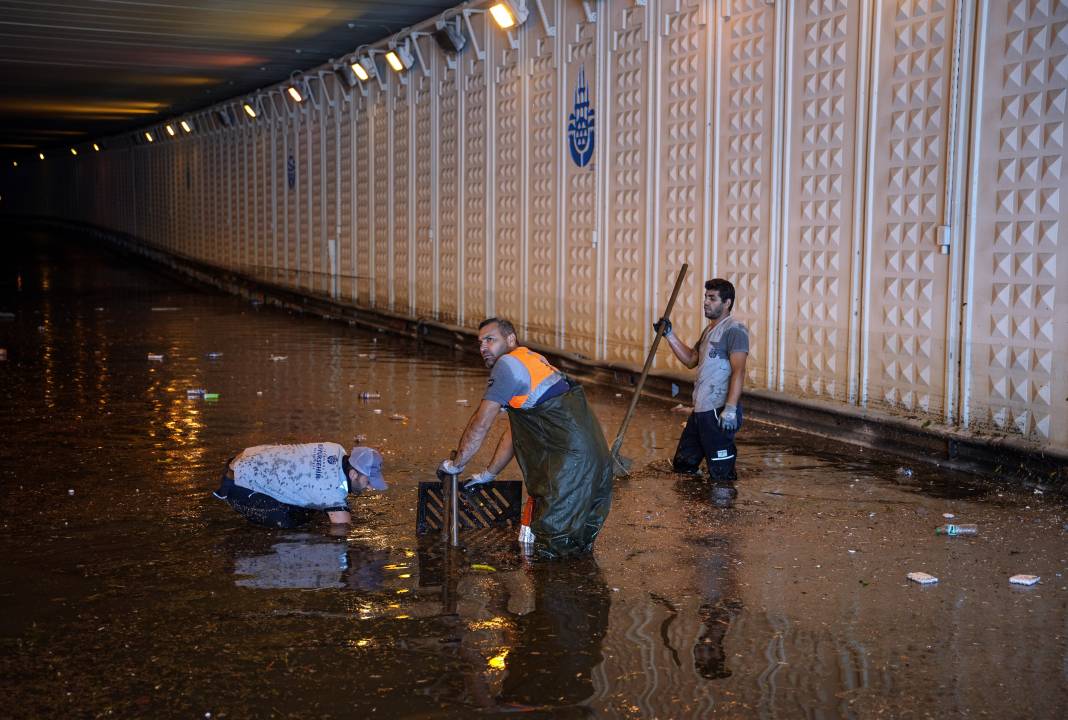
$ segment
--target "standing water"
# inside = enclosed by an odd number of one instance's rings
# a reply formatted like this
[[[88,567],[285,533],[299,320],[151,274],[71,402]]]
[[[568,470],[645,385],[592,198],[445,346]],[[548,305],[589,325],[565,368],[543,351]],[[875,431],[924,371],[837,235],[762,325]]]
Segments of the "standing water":
[[[739,500],[732,511],[714,508],[702,483],[667,471],[682,419],[667,403],[643,400],[623,452],[641,469],[616,487],[613,509],[592,558],[569,563],[528,565],[517,557],[512,532],[468,535],[464,552],[445,553],[436,540],[415,537],[416,490],[453,446],[484,388],[486,373],[471,356],[268,308],[187,285],[69,234],[8,229],[0,273],[0,343],[2,553],[0,687],[7,717],[454,717],[532,712],[539,717],[916,717],[921,716],[1058,717],[1068,705],[1068,546],[1061,503],[920,466],[907,478],[895,472],[901,461],[749,423],[739,435]],[[389,492],[353,499],[354,525],[340,536],[321,523],[295,532],[254,528],[211,495],[226,458],[249,445],[331,439],[350,446],[357,435],[383,451]],[[590,397],[606,431],[614,434],[629,398],[592,386]],[[949,539],[934,535],[945,514],[983,526],[980,536]],[[1042,577],[1033,587],[1011,585],[1007,578],[1020,572]],[[905,579],[910,571],[937,576],[939,583],[923,587]],[[485,467],[486,451],[470,467]]]

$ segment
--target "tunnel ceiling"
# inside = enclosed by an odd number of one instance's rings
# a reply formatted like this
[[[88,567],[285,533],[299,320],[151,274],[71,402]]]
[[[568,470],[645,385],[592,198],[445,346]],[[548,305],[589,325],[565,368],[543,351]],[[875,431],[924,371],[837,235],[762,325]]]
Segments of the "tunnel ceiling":
[[[0,153],[71,144],[115,134],[284,80],[295,70],[307,70],[433,16],[457,4],[460,0],[311,0],[307,3],[277,0],[0,0]]]

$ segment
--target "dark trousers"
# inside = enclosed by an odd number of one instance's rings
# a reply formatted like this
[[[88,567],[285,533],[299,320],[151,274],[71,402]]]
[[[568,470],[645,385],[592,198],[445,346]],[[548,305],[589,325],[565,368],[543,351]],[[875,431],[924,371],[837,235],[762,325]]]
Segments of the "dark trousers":
[[[254,524],[278,528],[294,528],[308,523],[313,519],[315,511],[281,502],[266,494],[252,491],[235,484],[228,462],[222,477],[219,489],[214,492],[215,497],[224,500],[237,512]]]
[[[735,432],[727,433],[722,430],[719,423],[719,410],[697,413],[690,413],[677,447],[673,460],[673,470],[680,473],[692,473],[698,470],[702,461],[706,462],[710,478],[715,484],[732,485],[736,479],[735,465],[737,450],[734,442]],[[742,407],[738,406],[737,412],[739,430],[742,423]]]

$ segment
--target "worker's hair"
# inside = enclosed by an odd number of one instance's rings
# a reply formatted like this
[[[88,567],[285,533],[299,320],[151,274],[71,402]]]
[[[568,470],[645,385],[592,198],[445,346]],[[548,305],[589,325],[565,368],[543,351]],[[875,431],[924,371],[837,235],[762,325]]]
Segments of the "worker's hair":
[[[705,282],[704,287],[706,291],[717,291],[720,299],[725,302],[730,299],[731,303],[728,313],[734,310],[735,304],[735,287],[730,281],[720,278],[715,278]]]
[[[480,330],[491,324],[496,323],[501,333],[502,337],[507,337],[508,334],[514,335],[518,338],[514,325],[508,320],[504,318],[490,317],[485,319],[479,324],[478,329]]]

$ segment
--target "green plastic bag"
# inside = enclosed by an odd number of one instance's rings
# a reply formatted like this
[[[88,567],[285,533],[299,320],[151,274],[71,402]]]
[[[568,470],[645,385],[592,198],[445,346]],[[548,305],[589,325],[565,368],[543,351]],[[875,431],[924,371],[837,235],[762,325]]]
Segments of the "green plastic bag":
[[[588,405],[582,387],[570,381],[572,389],[531,409],[507,408],[516,460],[523,474],[527,491],[535,500],[534,515],[530,526],[535,537],[534,550],[538,556],[555,559],[590,552],[610,510],[613,470],[610,452],[600,425]]]

